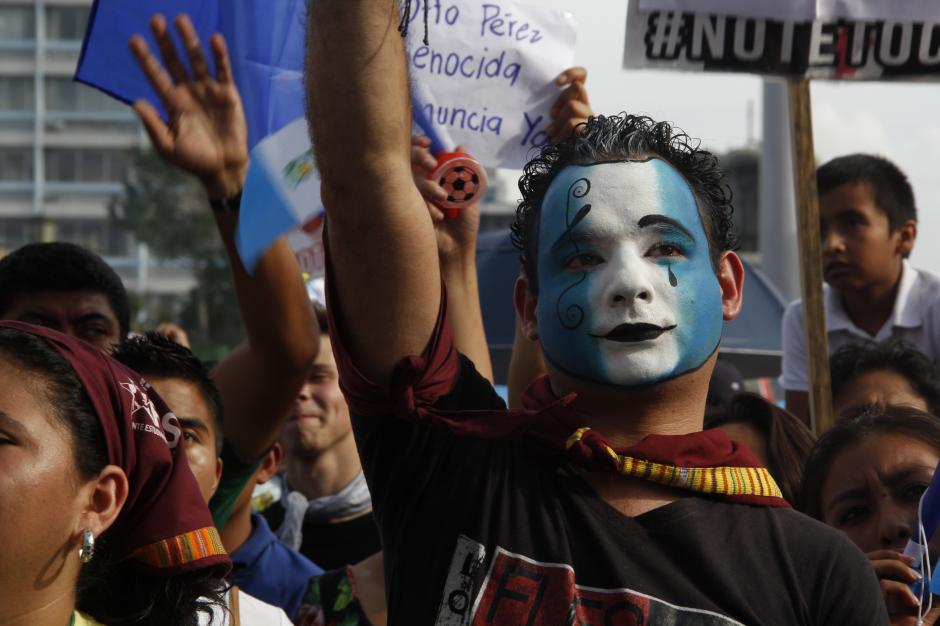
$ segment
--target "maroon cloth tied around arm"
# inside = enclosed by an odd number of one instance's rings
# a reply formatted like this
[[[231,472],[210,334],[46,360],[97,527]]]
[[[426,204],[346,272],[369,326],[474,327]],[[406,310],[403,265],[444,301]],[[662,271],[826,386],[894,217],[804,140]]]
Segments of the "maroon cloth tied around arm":
[[[351,412],[361,416],[393,415],[405,419],[419,419],[433,410],[433,403],[453,389],[460,374],[460,366],[451,329],[446,316],[446,290],[442,278],[440,282],[441,301],[437,322],[422,356],[407,356],[395,365],[389,387],[383,387],[368,379],[356,366],[345,345],[344,339],[347,333],[356,329],[347,329],[334,313],[339,307],[331,280],[332,266],[327,226],[323,226],[323,238],[325,266],[324,286],[330,342],[338,370],[340,386]]]
[[[116,520],[106,533],[119,560],[130,559],[146,568],[167,574],[213,567],[223,574],[230,569],[230,563],[186,458],[179,421],[159,396],[141,376],[83,341],[50,329],[13,321],[2,321],[0,325],[41,337],[71,364],[91,402],[103,431],[109,463],[121,468],[127,477],[129,489],[128,497]]]
[[[435,401],[453,389],[460,371],[460,367],[451,329],[446,320],[446,292],[442,281],[441,308],[438,319],[428,344],[421,356],[407,356],[395,365],[389,387],[383,387],[368,379],[355,365],[344,344],[343,337],[346,331],[334,315],[335,307],[330,304],[336,300],[327,273],[326,283],[327,311],[332,348],[339,372],[341,388],[352,413],[363,416],[394,415],[402,418],[419,417],[432,408]]]

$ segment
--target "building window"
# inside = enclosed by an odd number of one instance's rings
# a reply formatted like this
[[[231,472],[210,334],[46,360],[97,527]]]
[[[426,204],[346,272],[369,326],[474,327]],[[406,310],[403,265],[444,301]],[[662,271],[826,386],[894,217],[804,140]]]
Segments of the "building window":
[[[38,221],[32,219],[14,218],[0,218],[0,247],[9,250],[15,249],[25,244],[37,241],[39,240],[39,226]]]
[[[45,166],[46,180],[66,182],[70,181],[91,182],[123,182],[127,169],[128,154],[125,150],[109,149],[82,149],[50,148],[45,150]]]
[[[53,148],[46,150],[44,155],[45,161],[45,176],[46,180],[55,181],[72,181],[76,180],[76,163],[78,155],[78,150],[73,150]]]
[[[100,91],[83,84],[78,83],[67,77],[47,77],[45,81],[46,95],[46,110],[50,112],[118,112],[127,110],[127,105],[112,98]]]
[[[107,224],[105,220],[91,219],[61,219],[56,221],[57,229],[57,240],[76,244],[100,254],[105,253],[104,245],[107,237]]]
[[[29,5],[0,5],[0,42],[15,41],[31,41],[35,39],[34,8]]]
[[[90,12],[89,7],[77,6],[48,6],[46,13],[46,38],[51,41],[81,41],[84,37]]]
[[[0,76],[0,111],[29,111],[33,110],[34,104],[34,82],[32,77],[22,76]]]
[[[30,147],[6,147],[0,147],[0,180],[7,181],[29,181],[33,179],[33,153]]]

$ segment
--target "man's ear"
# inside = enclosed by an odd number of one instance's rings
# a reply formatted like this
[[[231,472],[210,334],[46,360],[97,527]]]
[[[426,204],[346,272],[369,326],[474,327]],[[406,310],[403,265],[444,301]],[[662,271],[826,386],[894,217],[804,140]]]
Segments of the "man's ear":
[[[718,270],[718,281],[722,293],[723,317],[726,321],[736,319],[743,303],[744,267],[740,258],[734,251],[726,251],[720,255]]]
[[[897,252],[903,257],[908,257],[913,248],[916,238],[918,229],[917,222],[911,219],[907,221],[896,229],[898,236]]]
[[[97,476],[80,488],[88,492],[85,506],[80,517],[79,528],[75,529],[76,544],[80,544],[82,534],[85,529],[90,529],[93,535],[97,538],[111,526],[121,511],[128,496],[128,480],[123,470],[115,465],[106,465]]]
[[[259,469],[256,475],[256,484],[262,484],[266,482],[276,475],[284,459],[284,448],[280,443],[276,442],[265,456]]]
[[[517,279],[514,289],[514,302],[517,316],[523,336],[532,341],[536,341],[539,337],[536,314],[537,298],[530,292],[528,280],[523,271]]]

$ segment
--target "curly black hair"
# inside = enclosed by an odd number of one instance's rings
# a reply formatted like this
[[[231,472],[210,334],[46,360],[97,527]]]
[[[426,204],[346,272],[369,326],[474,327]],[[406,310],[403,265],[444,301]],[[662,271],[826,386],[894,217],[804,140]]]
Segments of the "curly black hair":
[[[129,337],[116,347],[111,356],[116,360],[135,371],[145,378],[151,377],[180,379],[193,384],[199,389],[210,410],[215,434],[216,454],[221,454],[223,443],[223,410],[221,396],[206,365],[187,348],[158,333],[152,331],[144,334]]]
[[[538,228],[543,199],[555,176],[569,165],[588,165],[603,162],[659,157],[673,166],[681,173],[693,191],[709,242],[711,259],[716,271],[720,253],[737,249],[738,243],[732,218],[731,189],[723,181],[724,176],[716,156],[700,147],[700,142],[665,122],[657,122],[648,117],[622,113],[614,116],[594,116],[578,127],[571,137],[557,144],[547,144],[538,155],[525,165],[519,186],[522,196],[512,228],[512,241],[521,252],[521,262],[533,294],[538,295],[536,264]]]
[[[832,397],[837,400],[841,391],[854,379],[863,374],[874,371],[889,371],[894,372],[906,379],[922,398],[933,415],[940,415],[940,370],[932,360],[914,346],[896,337],[883,342],[863,340],[851,343],[841,347],[830,356],[830,364]]]

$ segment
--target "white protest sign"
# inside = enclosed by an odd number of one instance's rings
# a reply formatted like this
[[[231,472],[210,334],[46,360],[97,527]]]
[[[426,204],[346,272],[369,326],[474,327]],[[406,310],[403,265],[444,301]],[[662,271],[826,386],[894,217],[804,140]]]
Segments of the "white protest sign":
[[[864,2],[848,2],[833,0],[796,0],[792,3],[786,2],[727,0],[629,0],[623,67],[701,71],[742,72],[808,78],[868,80],[940,80],[940,10],[928,11],[922,0],[868,0]],[[905,16],[915,16],[915,21],[898,21],[901,5]],[[831,14],[814,20],[812,15]],[[887,14],[895,15],[890,19],[879,17]],[[792,7],[797,13],[795,17],[788,11]],[[782,7],[789,9],[780,17]]]
[[[576,28],[573,16],[567,12],[520,4],[506,0],[413,0],[410,7],[408,37],[409,72],[426,118],[444,130],[454,143],[464,145],[470,153],[487,166],[519,169],[528,159],[529,151],[546,143],[549,137],[543,132],[549,121],[549,109],[560,91],[553,78],[573,64]],[[429,45],[423,43],[425,5],[427,1]]]
[[[677,11],[687,13],[705,13],[719,15],[731,15],[787,21],[812,21],[822,18],[846,18],[856,20],[875,20],[932,22],[940,19],[940,11],[935,0],[724,0],[639,0],[640,12],[659,11]]]

